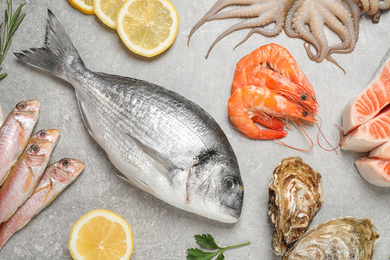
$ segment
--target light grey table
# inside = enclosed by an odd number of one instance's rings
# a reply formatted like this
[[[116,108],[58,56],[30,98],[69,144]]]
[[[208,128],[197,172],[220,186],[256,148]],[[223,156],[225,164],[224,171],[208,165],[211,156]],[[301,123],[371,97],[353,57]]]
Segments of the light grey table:
[[[354,51],[347,55],[333,55],[344,68],[346,74],[329,62],[316,63],[308,60],[301,40],[288,38],[283,31],[278,37],[269,38],[256,34],[233,52],[233,47],[247,34],[248,30],[235,32],[217,44],[208,59],[204,58],[209,46],[216,37],[237,20],[216,21],[204,25],[193,37],[187,48],[187,37],[192,27],[213,4],[209,1],[172,1],[179,13],[180,25],[177,37],[171,48],[158,57],[147,59],[132,54],[122,43],[115,31],[105,26],[94,16],[87,16],[72,8],[65,0],[57,1],[28,1],[23,10],[27,15],[14,37],[9,53],[3,63],[4,70],[9,74],[0,84],[0,102],[6,115],[21,100],[37,98],[41,101],[41,114],[35,130],[46,128],[57,128],[63,133],[50,161],[54,161],[66,157],[73,157],[84,161],[86,165],[84,173],[48,207],[30,222],[24,229],[13,236],[0,253],[0,259],[71,259],[67,246],[69,231],[74,222],[88,211],[101,208],[116,212],[129,222],[134,232],[135,248],[132,259],[185,259],[187,248],[196,246],[193,234],[211,233],[222,246],[251,241],[249,246],[229,251],[225,255],[227,259],[281,259],[271,251],[272,230],[267,215],[268,183],[274,168],[284,157],[299,156],[323,175],[324,204],[314,219],[312,226],[338,216],[369,217],[376,226],[381,237],[377,243],[374,259],[387,259],[390,255],[390,189],[375,187],[361,178],[354,165],[354,161],[365,154],[341,151],[337,153],[324,151],[318,145],[309,153],[295,151],[272,141],[255,141],[244,138],[228,123],[227,106],[235,64],[244,56],[258,47],[272,42],[285,46],[292,54],[313,85],[320,105],[319,112],[323,121],[322,130],[331,143],[338,143],[339,133],[334,124],[341,125],[341,115],[346,104],[366,87],[380,62],[390,46],[390,13],[383,14],[379,24],[374,24],[364,16],[361,20],[359,40]],[[92,70],[138,78],[155,83],[177,92],[198,104],[210,113],[222,127],[229,139],[238,158],[245,187],[245,198],[241,218],[237,224],[231,225],[223,224],[177,209],[126,183],[116,176],[117,171],[111,164],[103,151],[89,135],[80,117],[73,88],[65,82],[18,62],[12,53],[32,47],[39,47],[43,44],[48,8],[52,10],[66,29],[88,68]],[[311,145],[300,129],[292,127],[284,141],[294,146],[306,148]],[[305,129],[316,144],[318,129],[314,126]],[[0,8],[4,10],[6,1],[1,1]],[[15,8],[22,0],[14,3]]]

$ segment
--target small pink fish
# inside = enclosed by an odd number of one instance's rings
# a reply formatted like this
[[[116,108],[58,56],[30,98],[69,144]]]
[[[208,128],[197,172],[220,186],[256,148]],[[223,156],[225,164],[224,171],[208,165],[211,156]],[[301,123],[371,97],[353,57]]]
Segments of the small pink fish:
[[[0,186],[4,181],[8,174],[12,166],[18,159],[18,158],[22,153],[25,148],[30,137],[33,129],[38,119],[40,104],[39,100],[29,100],[18,103],[12,112],[8,116],[3,123],[0,129]]]
[[[50,129],[48,130],[42,130],[35,134],[30,140],[25,150],[11,170],[3,185],[0,189],[0,223],[5,221],[12,216],[12,215],[17,209],[20,206],[29,198],[35,189],[50,159],[51,154],[58,140],[60,133],[57,129]]]
[[[78,160],[65,158],[48,166],[45,170],[39,183],[32,195],[25,202],[9,219],[0,226],[0,250],[13,234],[24,227],[29,221],[48,205],[68,186],[80,175],[84,168],[84,163]]]

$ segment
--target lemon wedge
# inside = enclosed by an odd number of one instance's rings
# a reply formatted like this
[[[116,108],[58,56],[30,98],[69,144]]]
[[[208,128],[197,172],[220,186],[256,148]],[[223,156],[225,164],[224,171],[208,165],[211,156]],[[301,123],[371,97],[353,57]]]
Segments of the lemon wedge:
[[[68,245],[71,256],[76,260],[93,260],[97,259],[102,260],[129,260],[132,254],[134,246],[132,230],[127,222],[121,217],[110,211],[100,209],[91,211],[80,218],[73,226],[70,233]]]
[[[167,0],[129,0],[120,8],[117,19],[117,30],[121,39],[130,50],[142,56],[151,57],[158,55],[170,47],[174,41],[178,32],[179,22],[178,14],[175,8],[171,2]]]
[[[93,1],[94,0],[67,0],[70,5],[76,9],[84,13],[85,14],[90,14],[88,15],[94,14]]]
[[[113,29],[117,29],[116,28],[117,15],[121,7],[126,1],[127,0],[93,0],[93,5],[95,13],[100,20],[106,25]]]

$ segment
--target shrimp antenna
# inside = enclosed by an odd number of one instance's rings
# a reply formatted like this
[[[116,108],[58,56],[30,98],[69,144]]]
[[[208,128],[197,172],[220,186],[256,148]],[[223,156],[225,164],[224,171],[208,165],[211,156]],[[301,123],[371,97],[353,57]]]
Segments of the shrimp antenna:
[[[322,119],[317,113],[316,115],[319,119],[320,123],[319,125],[316,121],[316,124],[319,130],[319,134],[317,136],[317,142],[318,144],[323,150],[331,152],[331,151],[335,151],[337,155],[337,149],[340,145],[342,137],[341,127],[336,124],[334,124],[335,126],[339,128],[340,132],[340,139],[338,145],[335,147],[332,146],[324,135],[321,129],[322,125]],[[327,149],[323,147],[320,143],[319,136],[321,135],[326,142],[332,149]]]
[[[287,144],[277,139],[273,139],[276,141],[292,149],[303,152],[308,152],[312,151],[314,147],[314,143],[302,126],[300,121],[298,120],[297,122],[300,127],[306,136],[310,141],[311,143],[311,147],[308,149],[303,149],[294,147]]]

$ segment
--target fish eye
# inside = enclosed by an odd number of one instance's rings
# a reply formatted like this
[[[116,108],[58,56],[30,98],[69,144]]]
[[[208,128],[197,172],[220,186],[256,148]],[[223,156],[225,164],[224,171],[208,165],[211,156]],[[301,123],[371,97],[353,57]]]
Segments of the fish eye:
[[[27,104],[25,103],[27,102],[21,101],[23,102],[19,102],[16,106],[17,109],[21,109],[25,108]]]
[[[63,160],[65,161],[62,161],[61,165],[65,167],[68,165],[68,161],[67,160]]]
[[[307,95],[305,94],[303,94],[300,96],[301,100],[306,101],[307,99]]]
[[[46,134],[46,132],[42,131],[41,131],[37,134],[41,137],[44,137]]]
[[[236,185],[236,181],[234,177],[230,176],[226,177],[225,176],[224,182],[225,183],[223,183],[226,188],[230,190],[234,189]]]
[[[30,148],[30,150],[34,152],[38,152],[39,150],[39,146],[34,144],[34,146],[33,144]]]
[[[306,117],[308,114],[308,112],[307,111],[303,111],[302,114],[302,116]]]

